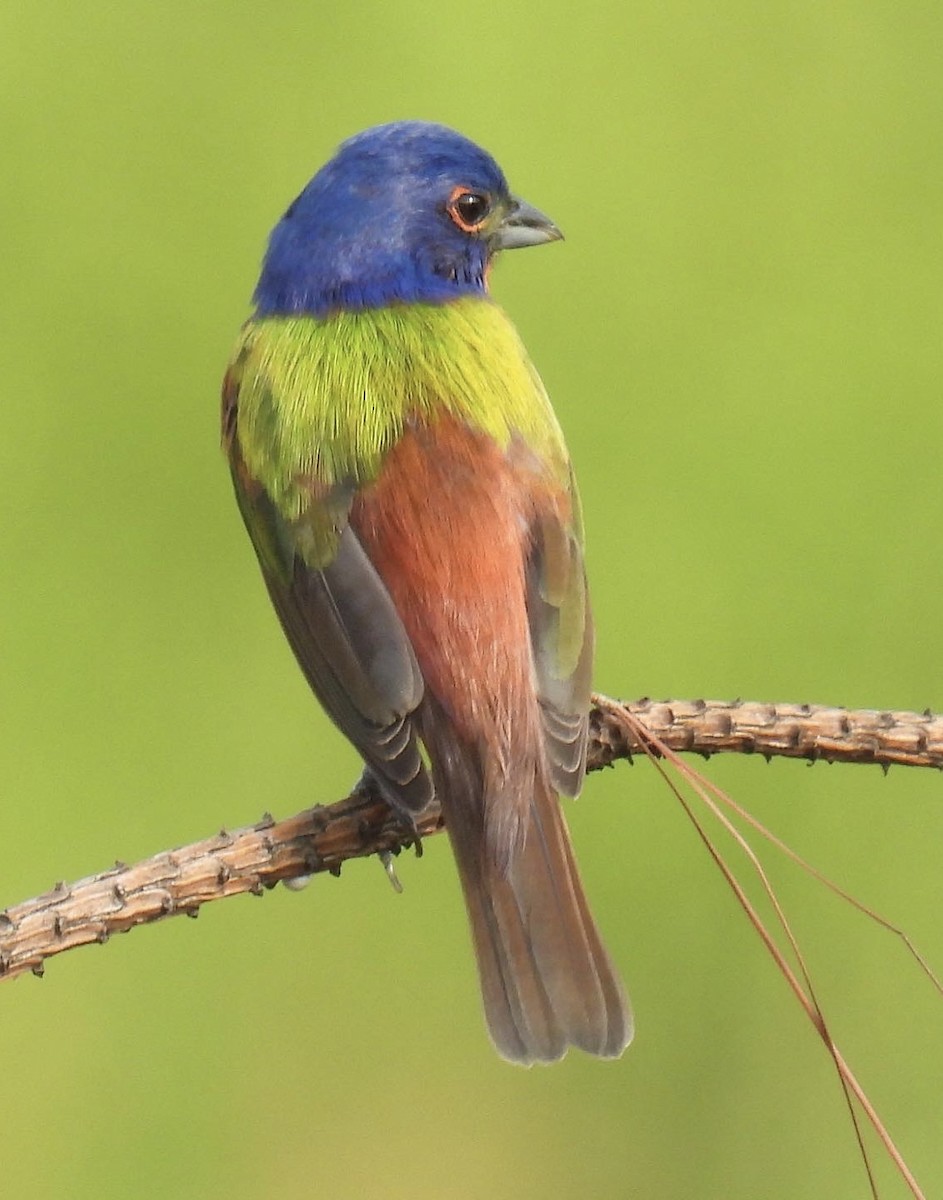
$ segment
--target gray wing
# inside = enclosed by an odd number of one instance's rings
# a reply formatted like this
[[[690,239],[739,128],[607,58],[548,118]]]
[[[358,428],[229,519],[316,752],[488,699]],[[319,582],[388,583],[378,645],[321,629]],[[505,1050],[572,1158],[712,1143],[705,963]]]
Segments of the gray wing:
[[[543,514],[534,522],[528,566],[528,613],[545,752],[551,783],[560,794],[576,796],[582,787],[586,763],[594,633],[578,526],[564,525],[554,513]]]
[[[260,484],[248,477],[234,441],[229,448],[236,494],[274,606],[303,673],[328,715],[359,751],[390,803],[411,814],[421,811],[434,797],[432,780],[423,763],[414,718],[425,688],[412,646],[388,592],[347,521],[351,489],[314,502],[305,520],[320,522],[319,536],[324,544],[324,528],[329,525],[333,556],[320,567],[311,567],[299,550],[299,530],[287,525]]]

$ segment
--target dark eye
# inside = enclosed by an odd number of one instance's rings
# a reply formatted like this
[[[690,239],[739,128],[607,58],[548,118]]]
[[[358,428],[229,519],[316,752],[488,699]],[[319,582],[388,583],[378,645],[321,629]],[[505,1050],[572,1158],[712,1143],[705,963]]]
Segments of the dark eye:
[[[485,193],[456,187],[447,206],[449,214],[457,225],[465,232],[474,232],[488,216],[492,206],[491,197]]]

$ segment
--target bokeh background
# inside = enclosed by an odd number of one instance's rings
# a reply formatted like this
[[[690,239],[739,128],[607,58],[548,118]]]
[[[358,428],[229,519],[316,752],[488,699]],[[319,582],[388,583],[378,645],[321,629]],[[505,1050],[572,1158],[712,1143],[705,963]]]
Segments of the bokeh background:
[[[270,612],[217,449],[217,389],[271,223],[340,139],[373,122],[412,115],[452,123],[490,148],[522,194],[559,220],[567,243],[502,262],[494,289],[517,321],[554,398],[582,481],[599,636],[598,687],[613,694],[813,701],[886,708],[943,707],[941,592],[943,9],[933,3],[557,2],[474,8],[426,3],[53,2],[0,8],[0,463],[5,495],[0,533],[0,906],[122,860],[345,794],[358,765],[311,699]],[[12,982],[0,994],[0,1152],[5,1193],[19,1198],[450,1197],[860,1198],[867,1188],[832,1067],[671,796],[646,763],[596,776],[568,812],[594,908],[634,996],[638,1040],[617,1065],[573,1057],[551,1069],[516,1071],[493,1056],[483,1029],[458,891],[444,838],[398,866],[407,891],[395,897],[376,862],[357,863],[301,893],[242,899],[55,960],[44,979]],[[835,1032],[930,1196],[943,1192],[943,1006],[897,944],[772,855],[770,867],[806,946]],[[822,868],[900,924],[941,964],[941,780],[936,774],[755,761],[711,761],[704,770]],[[882,1197],[906,1194],[878,1155]]]

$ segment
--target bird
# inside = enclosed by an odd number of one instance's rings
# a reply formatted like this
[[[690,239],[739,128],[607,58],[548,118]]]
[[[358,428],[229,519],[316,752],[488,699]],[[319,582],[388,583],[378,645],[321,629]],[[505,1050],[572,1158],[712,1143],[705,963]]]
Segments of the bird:
[[[588,908],[558,797],[579,793],[586,767],[594,634],[586,583],[580,505],[568,451],[546,392],[513,324],[489,292],[490,269],[500,251],[559,241],[562,232],[541,211],[514,195],[495,159],[467,137],[440,124],[409,119],[372,127],[345,140],[288,207],[270,235],[249,317],[236,343],[222,386],[222,438],[239,507],[283,631],[316,698],[363,758],[365,779],[409,826],[435,798],[440,802],[465,897],[488,1031],[500,1056],[522,1064],[558,1061],[571,1045],[602,1058],[618,1058],[632,1037],[633,1025],[626,994]]]

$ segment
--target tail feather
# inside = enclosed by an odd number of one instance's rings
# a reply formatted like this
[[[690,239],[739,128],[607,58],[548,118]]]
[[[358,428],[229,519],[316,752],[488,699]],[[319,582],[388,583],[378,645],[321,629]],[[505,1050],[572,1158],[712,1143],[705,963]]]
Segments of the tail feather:
[[[467,770],[449,779],[445,795],[446,825],[453,844],[474,939],[486,1019],[495,1046],[505,1058],[525,1064],[558,1060],[571,1044],[599,1057],[618,1057],[632,1037],[632,1020],[623,988],[599,936],[580,883],[565,823],[555,794],[541,782],[536,782],[522,845],[504,870],[488,856],[475,795],[456,796],[456,790],[475,786]]]

